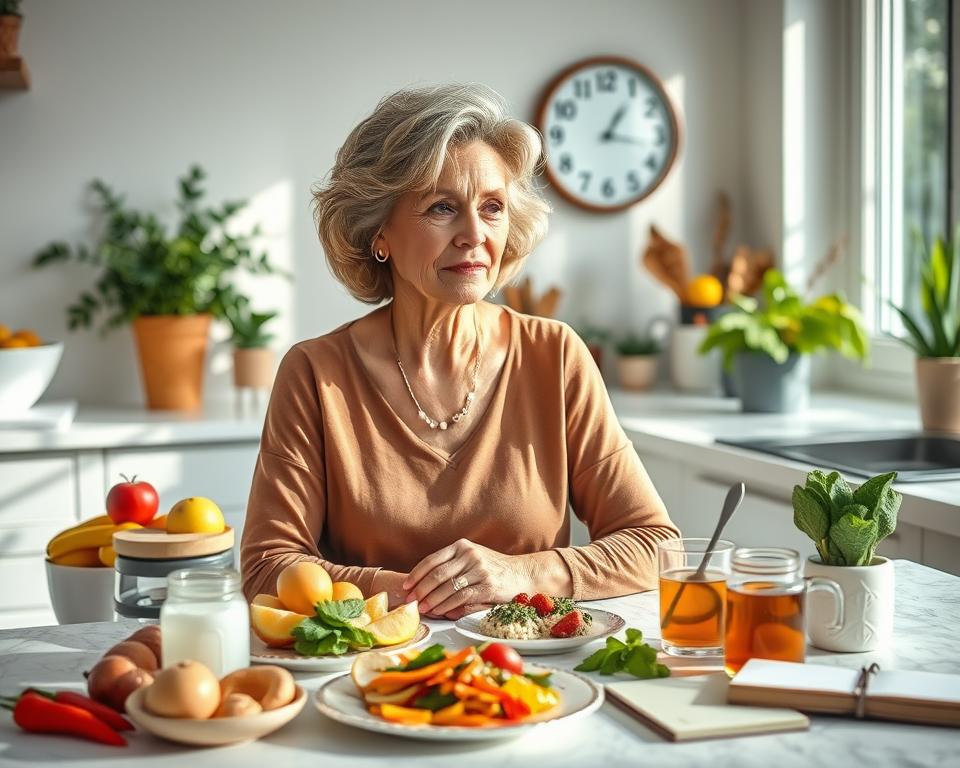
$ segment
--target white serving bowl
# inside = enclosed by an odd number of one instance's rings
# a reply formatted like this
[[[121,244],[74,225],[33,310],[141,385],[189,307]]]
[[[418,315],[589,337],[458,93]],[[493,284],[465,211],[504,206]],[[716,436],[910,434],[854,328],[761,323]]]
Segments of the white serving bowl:
[[[114,621],[114,599],[115,569],[111,567],[86,567],[59,565],[45,560],[48,590],[55,615],[59,624],[67,624],[106,621]]]
[[[125,702],[126,714],[138,727],[158,737],[179,743],[197,746],[221,746],[252,741],[272,733],[290,722],[302,711],[307,699],[307,693],[302,687],[296,686],[297,695],[291,703],[279,708],[244,717],[234,717],[202,719],[169,718],[153,715],[146,711],[143,703],[146,687],[132,693]]]
[[[42,395],[49,385],[56,371],[63,353],[63,342],[52,342],[35,347],[19,348],[0,348],[0,416],[16,416],[28,411]]]

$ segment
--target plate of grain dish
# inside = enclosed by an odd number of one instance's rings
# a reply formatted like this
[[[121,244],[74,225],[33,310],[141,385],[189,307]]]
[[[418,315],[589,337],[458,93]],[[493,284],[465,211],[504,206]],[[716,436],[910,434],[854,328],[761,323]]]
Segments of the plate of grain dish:
[[[510,601],[463,617],[454,624],[460,634],[473,640],[502,642],[512,647],[522,654],[532,655],[561,653],[616,633],[624,628],[626,622],[619,615],[599,609],[587,609],[566,597],[549,596],[539,593],[531,596],[521,593]]]

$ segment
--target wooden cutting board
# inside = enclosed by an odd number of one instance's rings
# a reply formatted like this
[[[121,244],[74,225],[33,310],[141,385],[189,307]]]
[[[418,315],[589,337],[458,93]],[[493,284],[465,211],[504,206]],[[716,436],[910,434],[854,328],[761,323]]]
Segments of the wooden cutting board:
[[[164,559],[201,557],[222,552],[232,548],[235,540],[234,530],[228,526],[223,532],[215,534],[193,533],[168,533],[161,530],[146,528],[117,531],[113,537],[113,545],[117,555],[142,559]]]

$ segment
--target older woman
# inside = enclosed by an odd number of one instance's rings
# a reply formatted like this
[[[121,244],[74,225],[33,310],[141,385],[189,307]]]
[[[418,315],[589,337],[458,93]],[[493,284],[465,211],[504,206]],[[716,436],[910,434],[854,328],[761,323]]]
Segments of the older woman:
[[[339,151],[329,181],[314,194],[319,234],[332,272],[356,299],[382,307],[321,337],[295,344],[280,365],[265,423],[243,537],[242,566],[246,594],[273,593],[279,571],[299,559],[322,563],[333,580],[354,582],[366,595],[386,589],[393,604],[418,599],[422,613],[453,618],[525,592],[600,599],[653,587],[656,543],[679,535],[612,410],[600,374],[581,340],[562,322],[525,316],[484,300],[516,275],[545,232],[548,208],[532,184],[542,145],[532,127],[506,116],[500,97],[480,85],[400,91],[386,98],[352,132]],[[592,544],[571,548],[567,502],[590,529]]]

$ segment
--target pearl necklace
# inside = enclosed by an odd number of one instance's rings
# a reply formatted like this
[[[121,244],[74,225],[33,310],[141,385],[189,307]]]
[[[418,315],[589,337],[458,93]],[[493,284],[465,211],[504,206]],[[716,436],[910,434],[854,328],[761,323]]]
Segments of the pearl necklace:
[[[391,308],[391,330],[397,364],[407,389],[418,411],[418,417],[432,429],[447,430],[451,422],[458,423],[467,417],[475,398],[482,353],[480,342],[479,324],[475,311],[476,345],[475,360],[471,388],[466,395],[463,407],[451,416],[449,420],[436,420],[427,415],[415,395],[403,367],[398,350],[393,320],[393,313]]]

